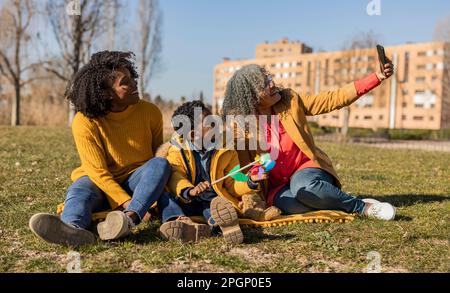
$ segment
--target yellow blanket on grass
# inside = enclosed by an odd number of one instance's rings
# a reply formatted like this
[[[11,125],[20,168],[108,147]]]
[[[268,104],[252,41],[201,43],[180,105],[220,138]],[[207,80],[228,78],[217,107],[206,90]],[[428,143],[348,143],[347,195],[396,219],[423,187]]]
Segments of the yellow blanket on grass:
[[[355,214],[349,214],[341,211],[325,210],[319,210],[321,211],[307,212],[309,213],[280,216],[275,219],[268,221],[256,221],[251,219],[245,218],[240,218],[238,222],[242,225],[259,226],[267,227],[276,226],[280,226],[289,225],[295,223],[332,223],[330,222],[343,223],[350,222],[354,220],[356,216]],[[102,221],[111,210],[94,213],[92,215],[92,221]],[[199,216],[190,217],[196,222],[204,223],[204,218]],[[65,204],[58,204],[57,211],[58,215],[61,214]]]

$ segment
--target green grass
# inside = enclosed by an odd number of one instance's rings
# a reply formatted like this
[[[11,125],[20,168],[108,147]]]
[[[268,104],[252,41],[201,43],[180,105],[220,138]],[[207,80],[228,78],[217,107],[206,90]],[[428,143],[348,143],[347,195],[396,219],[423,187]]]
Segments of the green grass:
[[[324,144],[320,146],[330,155],[344,184],[343,189],[354,195],[375,198],[393,203],[398,207],[398,220],[391,222],[361,219],[345,224],[297,224],[289,226],[260,229],[245,228],[245,243],[234,248],[225,247],[220,238],[212,238],[194,245],[185,245],[175,242],[163,242],[158,234],[159,223],[155,221],[141,225],[137,233],[122,241],[110,242],[99,242],[92,246],[79,249],[82,270],[86,272],[194,272],[198,271],[237,272],[359,272],[364,271],[368,264],[367,253],[374,250],[381,254],[381,267],[383,272],[450,272],[449,250],[450,174],[450,153],[401,150],[389,150],[349,145]],[[0,127],[0,272],[62,272],[66,270],[70,249],[45,243],[34,236],[27,227],[29,217],[36,212],[54,212],[57,204],[64,200],[65,192],[70,183],[69,174],[79,163],[69,128]]]

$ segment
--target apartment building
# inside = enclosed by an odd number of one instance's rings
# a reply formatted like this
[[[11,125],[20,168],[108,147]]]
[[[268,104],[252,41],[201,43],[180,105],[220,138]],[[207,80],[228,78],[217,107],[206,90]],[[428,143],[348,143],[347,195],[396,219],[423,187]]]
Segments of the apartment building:
[[[362,97],[350,106],[349,121],[349,126],[365,128],[435,129],[450,128],[450,80],[448,74],[450,70],[450,43],[436,42],[408,44],[386,47],[386,53],[394,62],[396,69],[396,74],[386,81],[380,86]],[[214,67],[214,78],[213,107],[216,112],[220,111],[225,91],[226,83],[236,70],[247,64],[258,64],[265,67],[273,76],[276,83],[284,87],[292,88],[300,94],[312,94],[322,91],[332,90],[375,71],[379,65],[376,48],[346,51],[324,52],[313,52],[312,48],[300,42],[283,39],[273,43],[257,44],[254,59],[240,60],[231,60],[226,58]],[[310,120],[315,121],[322,126],[341,127],[344,123],[344,110],[338,110],[327,114],[310,117]]]

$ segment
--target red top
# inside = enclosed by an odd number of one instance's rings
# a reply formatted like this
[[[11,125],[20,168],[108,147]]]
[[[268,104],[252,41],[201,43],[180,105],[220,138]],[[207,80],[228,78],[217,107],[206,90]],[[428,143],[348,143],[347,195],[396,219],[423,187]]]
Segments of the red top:
[[[268,148],[267,152],[270,152],[274,148],[279,150],[275,167],[270,171],[269,182],[269,191],[267,197],[267,205],[272,207],[275,196],[286,184],[290,182],[291,176],[298,171],[307,168],[321,168],[318,164],[313,161],[305,154],[301,151],[292,139],[287,133],[282,123],[278,119],[278,133],[274,124],[270,125],[266,123],[266,137]],[[358,97],[362,96],[377,86],[381,83],[376,74],[374,73],[362,79],[354,82]],[[272,131],[274,135],[274,141],[271,141]]]

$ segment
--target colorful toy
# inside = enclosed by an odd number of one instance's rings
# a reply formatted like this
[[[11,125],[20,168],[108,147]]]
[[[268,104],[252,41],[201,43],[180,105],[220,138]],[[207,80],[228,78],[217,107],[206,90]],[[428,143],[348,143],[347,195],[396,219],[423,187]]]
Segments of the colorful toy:
[[[258,175],[259,178],[261,178],[262,174],[267,173],[275,167],[275,161],[270,159],[270,153],[265,153],[261,155],[262,156],[257,155],[252,163],[247,164],[246,166],[242,167],[238,164],[225,176],[217,180],[212,182],[211,185],[216,184],[224,180],[229,177],[230,177],[237,181],[243,182],[247,181],[249,177],[245,174],[241,172],[246,169],[252,167],[248,173],[251,175]]]

